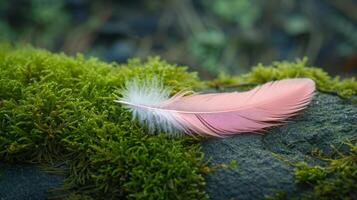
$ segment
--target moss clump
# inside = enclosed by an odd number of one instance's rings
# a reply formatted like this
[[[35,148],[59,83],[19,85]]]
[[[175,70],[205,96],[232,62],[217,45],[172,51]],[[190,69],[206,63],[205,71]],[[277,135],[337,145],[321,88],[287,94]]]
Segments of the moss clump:
[[[86,59],[81,55],[74,57],[69,57],[63,54],[52,54],[46,51],[35,49],[31,47],[19,48],[12,48],[3,44],[0,49],[0,160],[8,162],[15,161],[41,163],[47,163],[66,166],[65,171],[67,177],[63,188],[65,192],[60,198],[65,198],[66,194],[72,194],[69,198],[82,197],[100,199],[199,199],[207,197],[201,189],[204,184],[204,180],[200,172],[203,165],[203,156],[197,143],[186,138],[176,139],[167,138],[164,134],[153,135],[147,134],[143,128],[131,120],[130,114],[119,105],[114,103],[115,96],[120,94],[119,88],[123,85],[124,81],[132,76],[146,78],[154,76],[160,77],[166,85],[170,85],[175,91],[190,87],[202,87],[202,83],[198,81],[195,73],[188,73],[184,67],[178,67],[169,64],[157,58],[150,58],[145,62],[138,60],[132,60],[123,65],[103,63],[94,58]]]
[[[278,80],[286,78],[305,77],[313,79],[316,83],[317,87],[320,91],[337,93],[339,96],[347,98],[357,94],[357,81],[353,78],[341,80],[341,77],[334,77],[329,76],[326,72],[319,68],[313,67],[308,67],[308,59],[297,60],[296,62],[275,62],[271,65],[267,66],[260,64],[252,68],[252,70],[247,74],[239,76],[229,76],[224,74],[220,74],[218,78],[208,83],[212,86],[219,87],[239,86],[261,84],[270,81],[274,80]]]

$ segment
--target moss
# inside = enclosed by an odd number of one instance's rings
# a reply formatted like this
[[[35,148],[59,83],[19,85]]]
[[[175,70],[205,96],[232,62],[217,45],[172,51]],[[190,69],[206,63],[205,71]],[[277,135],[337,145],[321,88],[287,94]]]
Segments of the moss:
[[[275,62],[271,65],[266,66],[259,64],[253,68],[249,73],[238,76],[231,76],[224,74],[220,74],[218,78],[207,83],[211,86],[218,87],[232,87],[243,86],[248,85],[248,86],[260,84],[270,81],[274,80],[278,80],[286,78],[305,77],[313,79],[316,83],[317,87],[320,91],[327,92],[337,93],[339,96],[347,98],[357,94],[357,82],[355,78],[343,79],[343,80],[339,77],[333,77],[329,76],[326,72],[319,68],[313,67],[309,67],[307,63],[309,61],[305,58],[300,60],[300,59],[293,62]]]
[[[53,54],[43,50],[35,49],[31,47],[15,48],[3,45],[0,50],[0,161],[27,162],[57,164],[66,166],[66,180],[63,189],[61,198],[65,198],[66,194],[74,194],[73,198],[83,195],[88,198],[101,199],[123,198],[132,199],[196,199],[207,198],[202,189],[204,185],[204,179],[200,173],[203,166],[203,155],[197,142],[187,138],[174,139],[168,138],[163,134],[153,135],[149,134],[140,126],[131,120],[130,114],[119,105],[114,103],[115,96],[120,94],[120,88],[126,79],[133,76],[145,78],[156,76],[161,78],[166,85],[170,85],[176,91],[186,88],[203,86],[194,73],[188,73],[185,67],[178,67],[167,63],[157,58],[150,58],[144,62],[136,59],[122,65],[104,63],[94,58],[85,59],[81,54],[74,57],[70,57],[63,54]]]

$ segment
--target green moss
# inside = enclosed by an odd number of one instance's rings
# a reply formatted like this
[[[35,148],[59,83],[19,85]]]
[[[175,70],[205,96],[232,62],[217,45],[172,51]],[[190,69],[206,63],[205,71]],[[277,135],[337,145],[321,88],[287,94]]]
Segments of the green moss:
[[[347,98],[357,94],[357,82],[355,78],[343,79],[343,80],[339,77],[334,77],[329,76],[326,72],[319,68],[313,67],[309,67],[307,63],[309,61],[305,58],[294,62],[275,62],[271,65],[266,66],[259,64],[253,68],[248,74],[237,76],[231,76],[223,74],[220,74],[218,78],[209,82],[209,86],[220,87],[230,87],[243,86],[248,85],[248,86],[260,84],[270,81],[274,80],[278,80],[286,78],[305,77],[313,79],[316,83],[317,87],[320,91],[336,93],[340,96]]]
[[[0,47],[0,160],[9,162],[13,161],[63,164],[66,168],[66,180],[61,194],[75,194],[69,197],[75,198],[82,195],[96,199],[126,198],[131,199],[196,199],[207,198],[202,189],[204,182],[201,172],[203,165],[203,155],[197,143],[188,138],[174,139],[168,138],[163,134],[154,135],[146,133],[144,129],[135,122],[131,121],[131,115],[121,106],[113,102],[116,95],[120,95],[120,88],[125,80],[133,76],[145,78],[156,76],[163,80],[166,85],[170,85],[176,91],[186,88],[203,86],[194,73],[188,73],[185,68],[171,65],[157,58],[150,58],[144,62],[136,59],[122,65],[103,63],[94,58],[87,59],[80,55],[69,57],[63,54],[55,54],[29,47],[13,49],[5,45]]]
[[[314,184],[320,180],[324,179],[327,175],[326,170],[322,167],[318,165],[316,166],[309,166],[307,163],[303,162],[299,162],[295,171],[295,177],[298,183],[299,182],[303,182],[311,184]]]

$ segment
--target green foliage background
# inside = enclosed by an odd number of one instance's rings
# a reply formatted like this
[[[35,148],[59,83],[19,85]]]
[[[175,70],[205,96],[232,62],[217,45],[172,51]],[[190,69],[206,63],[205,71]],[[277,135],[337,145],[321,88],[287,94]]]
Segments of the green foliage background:
[[[326,70],[333,73],[350,76],[355,75],[357,40],[356,34],[357,28],[354,2],[350,0],[272,0],[268,1],[258,0],[153,0],[149,1],[139,0],[126,0],[119,2],[107,0],[97,1],[39,0],[1,0],[0,5],[0,40],[11,41],[15,43],[30,43],[37,47],[74,54],[80,52],[98,57],[104,60],[125,62],[128,58],[135,57],[145,58],[149,55],[158,55],[172,62],[185,64],[192,67],[196,71],[200,71],[203,77],[210,78],[221,72],[232,73],[243,73],[249,71],[249,67],[260,62],[267,64],[275,60],[291,60],[308,56],[312,64],[322,66]]]

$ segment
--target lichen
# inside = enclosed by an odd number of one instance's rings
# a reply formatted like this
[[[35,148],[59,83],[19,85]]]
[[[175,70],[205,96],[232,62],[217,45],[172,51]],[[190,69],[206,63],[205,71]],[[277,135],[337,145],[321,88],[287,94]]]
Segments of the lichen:
[[[120,94],[120,89],[125,80],[133,76],[144,78],[159,77],[165,84],[170,86],[176,91],[186,88],[199,87],[204,86],[197,78],[196,73],[188,73],[185,67],[180,67],[166,63],[158,58],[150,58],[144,62],[137,59],[132,60],[125,64],[119,65],[114,63],[108,64],[93,58],[87,58],[79,54],[73,58],[62,54],[53,54],[47,51],[28,47],[14,48],[4,45],[0,49],[0,160],[8,162],[25,162],[54,164],[64,166],[66,178],[60,194],[62,199],[68,194],[83,195],[99,199],[125,198],[130,199],[196,199],[207,198],[202,189],[205,183],[201,171],[204,165],[203,156],[198,143],[188,138],[182,138],[174,139],[166,137],[163,133],[148,134],[145,129],[132,120],[127,110],[112,101]]]
[[[289,62],[285,61],[279,62],[275,62],[272,64],[267,66],[260,64],[254,66],[250,72],[246,74],[235,76],[231,76],[224,74],[220,74],[217,79],[208,82],[209,85],[213,87],[227,87],[248,86],[261,84],[270,81],[283,79],[288,78],[304,77],[313,79],[316,83],[317,89],[324,92],[330,92],[335,93],[342,97],[347,98],[351,97],[357,94],[357,82],[354,78],[342,79],[337,76],[332,78],[328,73],[321,69],[316,67],[310,67],[308,64],[308,58],[299,59],[294,62]]]

